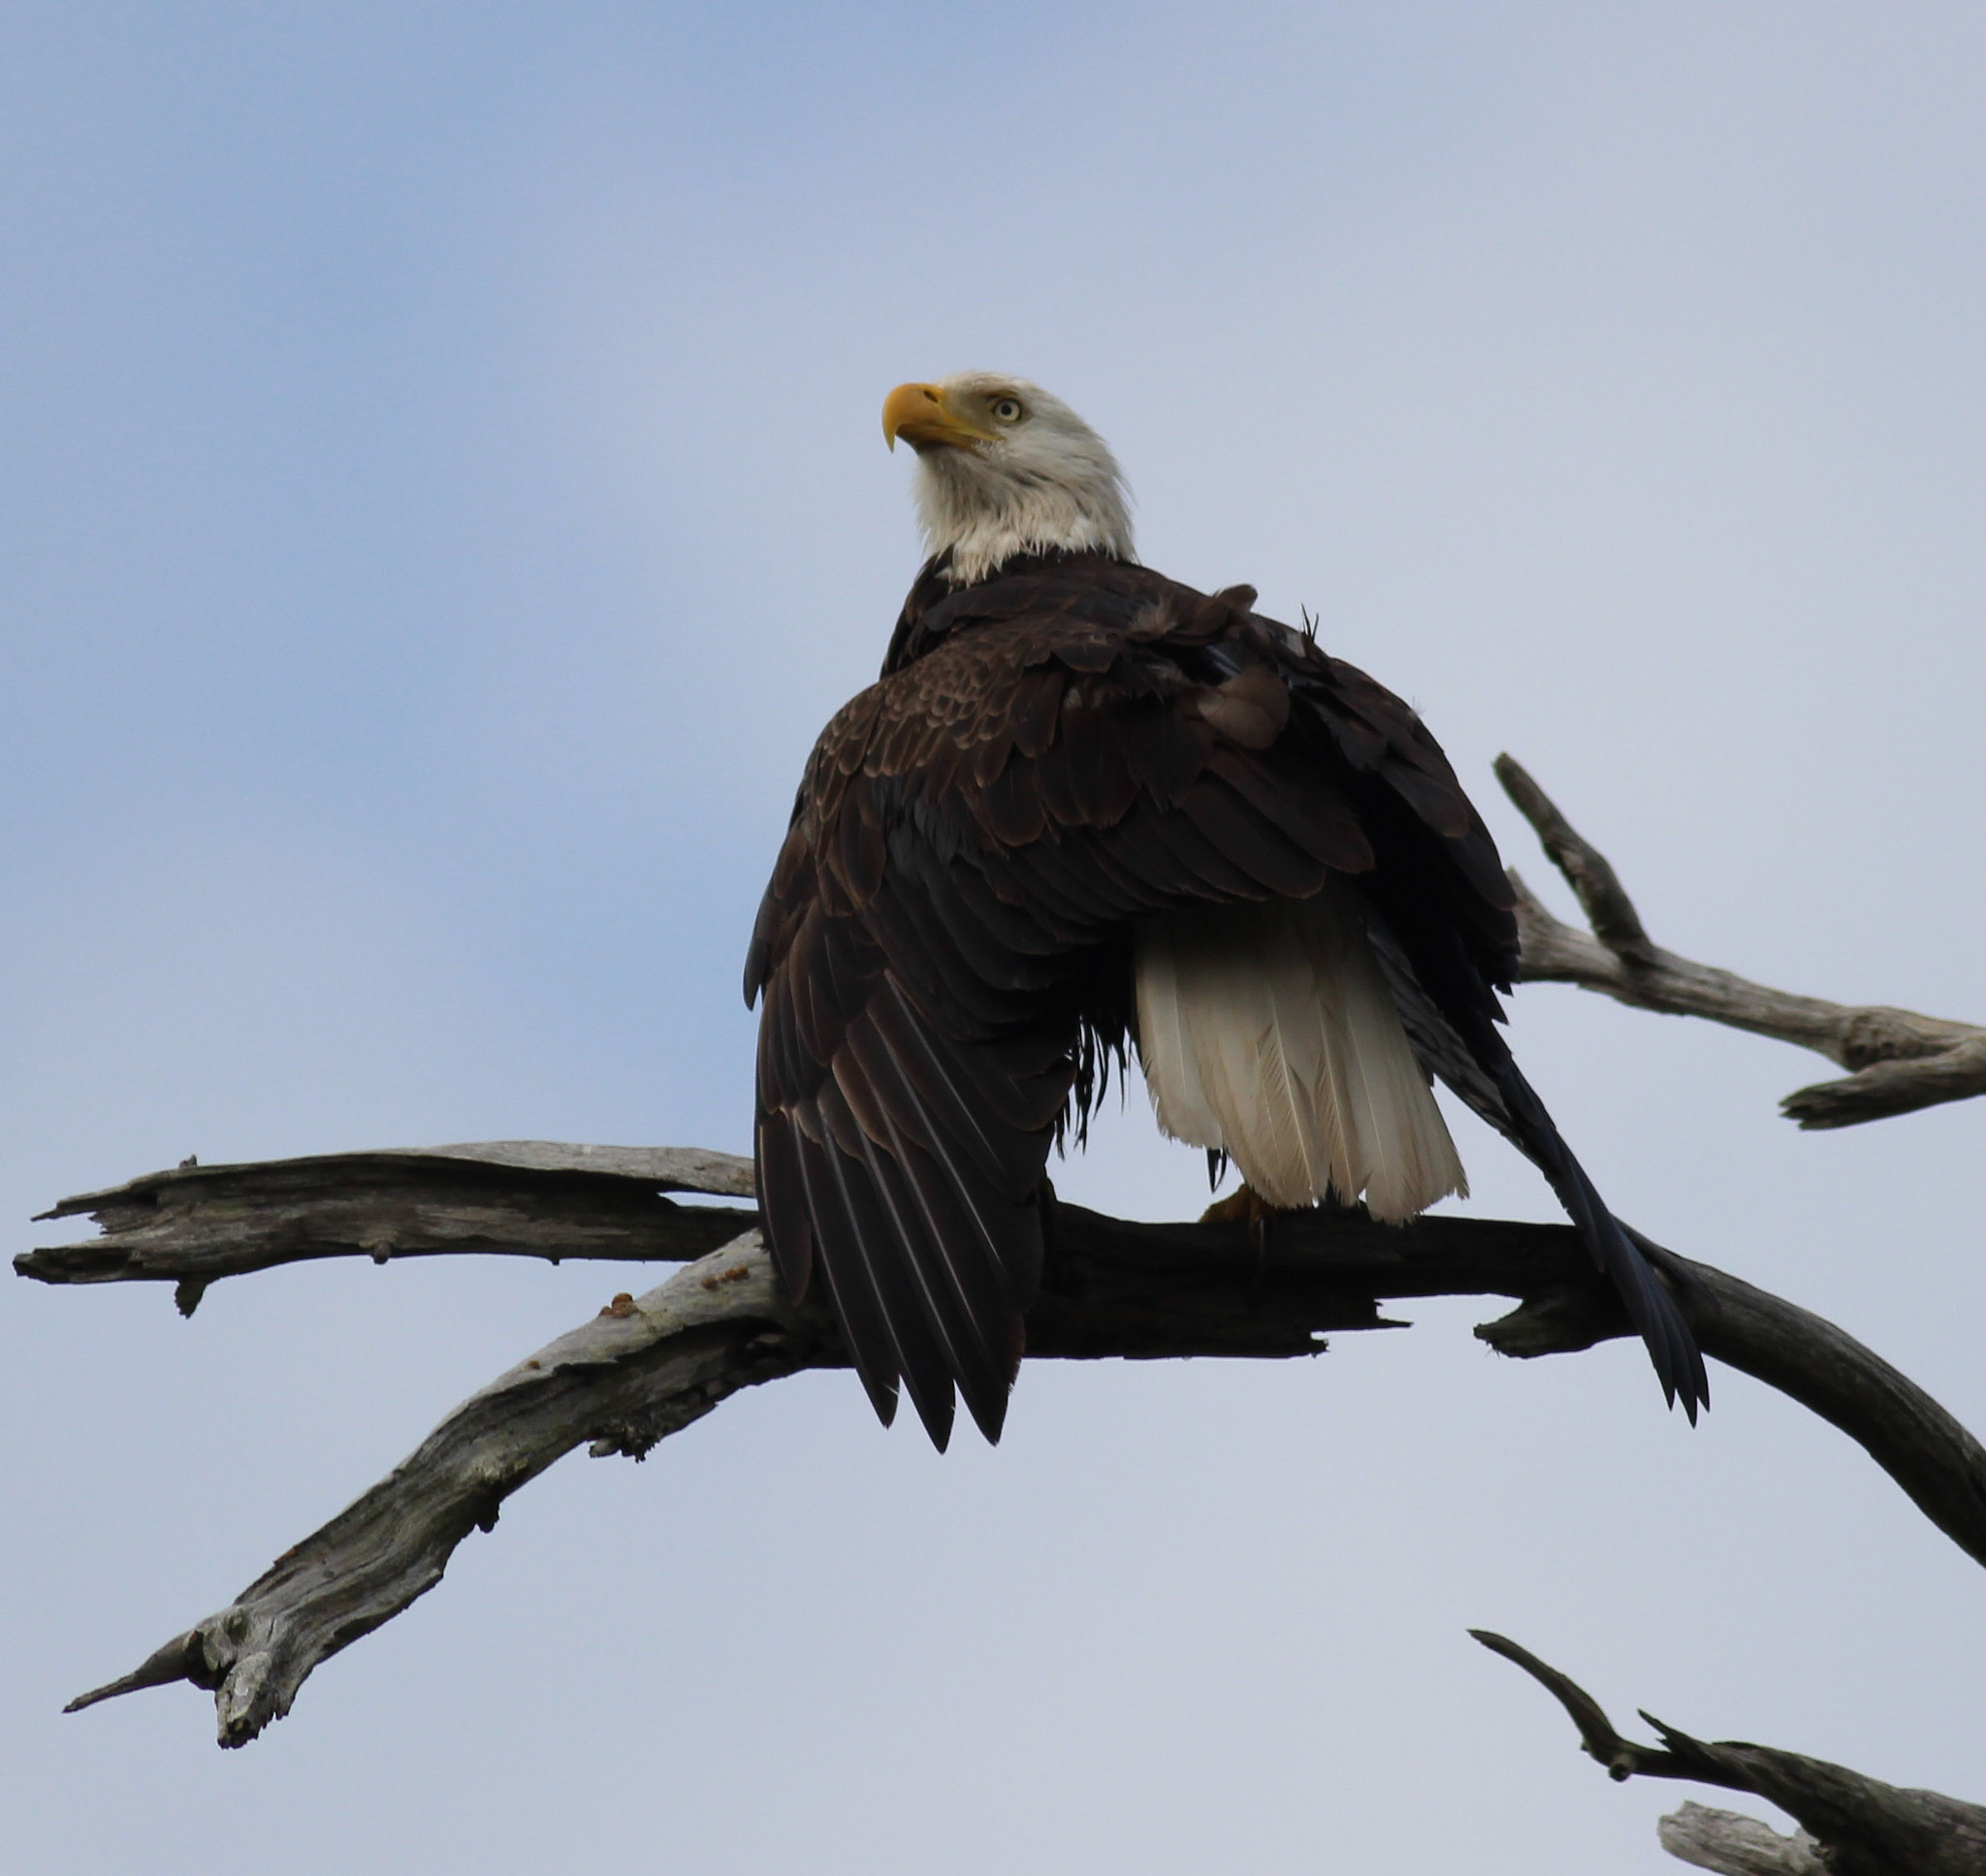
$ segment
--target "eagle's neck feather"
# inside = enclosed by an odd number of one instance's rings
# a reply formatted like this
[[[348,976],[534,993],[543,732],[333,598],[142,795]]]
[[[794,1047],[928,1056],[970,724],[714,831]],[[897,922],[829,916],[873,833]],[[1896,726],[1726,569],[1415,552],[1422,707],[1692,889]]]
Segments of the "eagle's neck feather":
[[[1058,457],[1052,465],[1041,465],[1008,451],[935,450],[922,457],[916,487],[919,521],[931,556],[950,555],[944,572],[954,585],[974,585],[1009,560],[1028,554],[1100,552],[1130,562],[1136,558],[1127,497],[1116,462],[1098,440],[1093,447]]]

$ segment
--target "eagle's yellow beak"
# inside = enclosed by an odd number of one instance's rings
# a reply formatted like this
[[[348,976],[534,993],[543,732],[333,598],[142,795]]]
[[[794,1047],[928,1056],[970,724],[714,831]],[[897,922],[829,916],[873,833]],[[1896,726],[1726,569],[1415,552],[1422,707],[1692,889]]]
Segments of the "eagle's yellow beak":
[[[905,383],[895,388],[886,397],[882,414],[883,434],[892,451],[899,436],[919,450],[936,445],[963,448],[979,441],[995,440],[997,432],[971,423],[951,406],[942,386],[925,383]]]

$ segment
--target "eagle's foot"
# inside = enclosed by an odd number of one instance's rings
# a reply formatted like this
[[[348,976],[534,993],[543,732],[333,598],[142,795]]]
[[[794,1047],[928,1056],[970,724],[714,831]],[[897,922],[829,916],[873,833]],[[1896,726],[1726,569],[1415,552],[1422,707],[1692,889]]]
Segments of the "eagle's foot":
[[[1234,1193],[1208,1206],[1201,1216],[1201,1223],[1241,1223],[1246,1225],[1257,1262],[1257,1275],[1261,1274],[1267,1257],[1269,1229],[1272,1221],[1294,1215],[1291,1209],[1273,1205],[1245,1181]]]
[[[1202,1213],[1200,1223],[1243,1223],[1249,1225],[1256,1236],[1261,1237],[1271,1220],[1289,1214],[1289,1208],[1275,1207],[1251,1186],[1244,1183],[1232,1194],[1209,1205]]]

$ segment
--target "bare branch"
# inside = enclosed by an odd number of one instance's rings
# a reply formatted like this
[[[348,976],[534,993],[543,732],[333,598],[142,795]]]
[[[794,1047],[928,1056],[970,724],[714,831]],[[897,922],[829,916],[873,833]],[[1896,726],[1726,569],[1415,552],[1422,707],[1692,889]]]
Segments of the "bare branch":
[[[1815,1839],[1803,1828],[1788,1838],[1759,1820],[1685,1801],[1679,1810],[1658,1820],[1657,1830],[1661,1846],[1680,1860],[1728,1876],[1829,1876]]]
[[[520,1364],[455,1411],[400,1468],[279,1561],[227,1607],[168,1643],[136,1671],[77,1704],[182,1678],[215,1691],[222,1743],[240,1744],[287,1708],[314,1665],[393,1616],[439,1580],[450,1554],[471,1528],[492,1526],[500,1501],[576,1446],[636,1456],[737,1389],[808,1367],[846,1361],[826,1319],[782,1302],[754,1235],[739,1236],[640,1298],[618,1297],[603,1315]],[[1570,1225],[1432,1217],[1403,1226],[1378,1225],[1360,1209],[1282,1215],[1261,1233],[1240,1223],[1139,1224],[1055,1204],[1042,1291],[1027,1321],[1031,1357],[1296,1356],[1319,1352],[1323,1330],[1387,1328],[1383,1300],[1456,1293],[1520,1297],[1520,1308],[1476,1332],[1501,1351],[1522,1356],[1575,1351],[1632,1330]],[[1645,1242],[1708,1354],[1780,1388],[1854,1437],[1951,1539],[1986,1565],[1986,1450],[1926,1393],[1836,1327],[1784,1301]],[[343,1158],[342,1230],[368,1232],[368,1206],[393,1219],[423,1208],[426,1191],[458,1192],[475,1148]],[[537,1172],[501,1148],[508,1198],[554,1242],[561,1205],[582,1224],[599,1217],[604,1202],[593,1185],[630,1177],[594,1168],[602,1154],[542,1146]],[[200,1203],[223,1222],[237,1217],[235,1193],[263,1192],[267,1167],[206,1168]],[[652,1192],[655,1170],[692,1157],[727,1175],[719,1157],[657,1155],[636,1184]],[[285,1247],[264,1245],[258,1269]],[[289,1255],[325,1255],[304,1243]]]
[[[1504,1637],[1472,1629],[1476,1640],[1522,1668],[1560,1701],[1580,1732],[1583,1748],[1619,1781],[1636,1775],[1692,1780],[1761,1797],[1797,1819],[1819,1854],[1806,1861],[1738,1861],[1741,1849],[1802,1851],[1799,1839],[1784,1839],[1750,1821],[1751,1832],[1725,1832],[1721,1843],[1704,1820],[1730,1815],[1699,1812],[1684,1825],[1682,1817],[1664,1821],[1663,1845],[1681,1856],[1679,1844],[1705,1841],[1726,1859],[1719,1862],[1685,1857],[1713,1869],[1776,1871],[1826,1870],[1832,1876],[1986,1876],[1986,1807],[1925,1791],[1897,1788],[1837,1765],[1746,1742],[1703,1742],[1643,1712],[1663,1740],[1657,1747],[1623,1740],[1593,1699],[1566,1676]]]
[[[175,1170],[63,1202],[52,1216],[95,1211],[106,1237],[17,1256],[17,1271],[48,1282],[177,1281],[180,1297],[223,1274],[362,1251],[376,1256],[492,1250],[547,1256],[678,1257],[700,1254],[756,1223],[750,1210],[673,1206],[657,1188],[749,1191],[750,1161],[706,1151],[502,1143]],[[1430,1216],[1404,1226],[1377,1226],[1360,1210],[1284,1216],[1260,1242],[1233,1224],[1136,1224],[1061,1205],[1048,1284],[1029,1321],[1035,1354],[1276,1356],[1311,1352],[1320,1330],[1381,1327],[1380,1300],[1442,1294],[1499,1294],[1522,1299],[1520,1308],[1477,1333],[1503,1353],[1522,1356],[1573,1351],[1631,1331],[1567,1226]],[[1674,1283],[1706,1352],[1791,1396],[1857,1440],[1949,1537],[1986,1564],[1986,1454],[1959,1422],[1900,1373],[1822,1318],[1642,1239],[1643,1249]]]
[[[1685,959],[1652,943],[1608,861],[1579,834],[1522,767],[1505,753],[1493,765],[1500,780],[1576,893],[1593,927],[1590,935],[1564,924],[1544,906],[1513,868],[1509,876],[1519,899],[1522,980],[1570,982],[1657,1013],[1697,1016],[1811,1049],[1853,1072],[1843,1078],[1810,1086],[1784,1097],[1781,1109],[1805,1129],[1846,1127],[1986,1093],[1986,1029],[1888,1006],[1849,1006],[1781,992]]]
[[[494,1529],[502,1500],[581,1443],[640,1457],[662,1436],[693,1421],[737,1389],[838,1357],[831,1327],[784,1304],[754,1229],[639,1298],[619,1296],[595,1318],[517,1365],[461,1405],[390,1475],[280,1559],[226,1607],[164,1645],[135,1671],[70,1703],[71,1712],[120,1694],[183,1679],[214,1691],[221,1745],[238,1747],[288,1711],[304,1679],[323,1660],[381,1625],[437,1583],[454,1549],[472,1528]]]
[[[1972,1558],[1986,1566],[1986,1447],[1921,1387],[1827,1320],[1714,1268],[1654,1247],[1629,1229],[1673,1288],[1703,1351],[1801,1403],[1857,1442],[1902,1487],[1924,1514]],[[1599,1339],[1632,1332],[1613,1293],[1583,1283],[1564,1290],[1537,1290],[1509,1315],[1475,1331],[1502,1352],[1523,1356],[1578,1351]]]
[[[1597,939],[1618,958],[1642,968],[1654,965],[1656,953],[1630,900],[1609,861],[1578,833],[1526,771],[1506,753],[1498,757],[1493,768],[1507,794],[1533,826],[1546,852],[1574,890]]]
[[[755,1188],[750,1160],[701,1149],[638,1148],[507,1141],[204,1166],[195,1161],[59,1202],[41,1221],[91,1214],[104,1234],[95,1240],[21,1253],[14,1259],[16,1273],[49,1283],[171,1281],[182,1313],[191,1315],[209,1282],[288,1262],[358,1255],[375,1260],[467,1252],[548,1258],[679,1261],[699,1257],[752,1224],[754,1216],[732,1207],[683,1205],[664,1195],[678,1191],[751,1198]]]

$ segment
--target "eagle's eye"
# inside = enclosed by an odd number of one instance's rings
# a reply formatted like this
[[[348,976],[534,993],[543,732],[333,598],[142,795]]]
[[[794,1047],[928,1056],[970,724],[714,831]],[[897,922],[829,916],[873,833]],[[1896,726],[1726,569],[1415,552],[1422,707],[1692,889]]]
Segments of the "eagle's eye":
[[[1018,399],[1010,396],[997,397],[990,405],[990,414],[1000,423],[1009,425],[1018,423],[1024,415],[1023,406]]]

